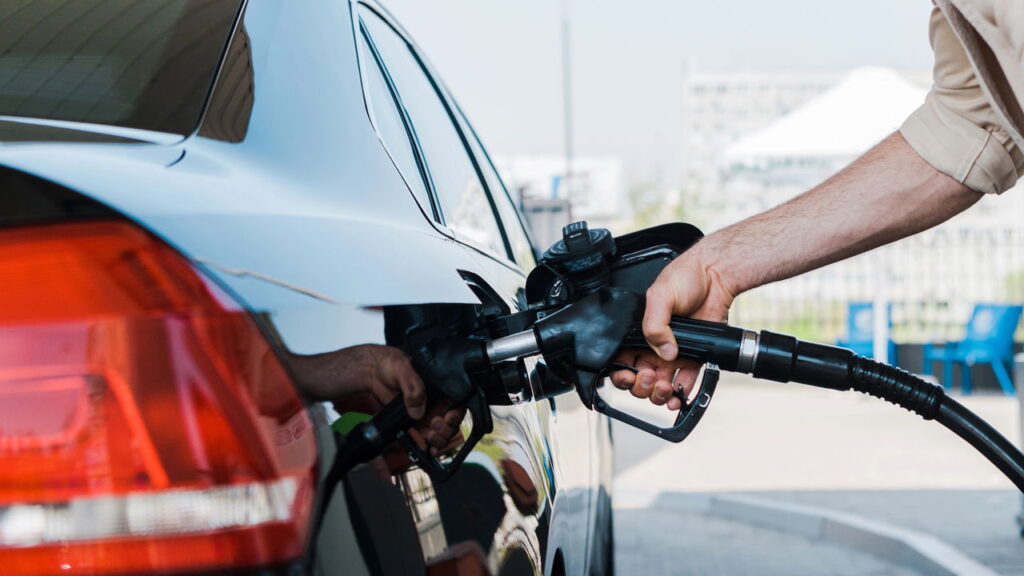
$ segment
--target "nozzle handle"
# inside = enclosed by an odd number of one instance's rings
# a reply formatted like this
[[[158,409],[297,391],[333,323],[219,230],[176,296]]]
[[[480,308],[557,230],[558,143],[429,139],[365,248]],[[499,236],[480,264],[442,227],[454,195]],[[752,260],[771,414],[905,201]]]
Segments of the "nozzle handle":
[[[691,403],[684,402],[672,426],[666,427],[660,427],[609,405],[598,393],[594,393],[593,406],[595,410],[612,418],[666,440],[676,443],[682,442],[695,428],[703,416],[709,406],[719,380],[720,372],[717,367],[711,364],[707,364],[695,398]]]
[[[709,405],[720,376],[720,369],[748,373],[753,371],[758,347],[758,334],[753,332],[725,324],[673,316],[670,324],[678,346],[678,358],[697,362],[704,365],[704,372],[695,399],[688,404],[683,398],[683,407],[678,413],[673,426],[663,428],[611,407],[599,395],[595,395],[594,408],[600,412],[664,439],[674,442],[683,441],[700,421]],[[638,324],[630,332],[622,342],[622,348],[649,348],[641,328]]]
[[[714,364],[723,370],[747,373],[752,371],[757,350],[758,334],[754,332],[726,324],[673,316],[670,325],[678,347],[678,359]],[[640,327],[636,325],[623,342],[623,348],[647,348],[648,345]]]

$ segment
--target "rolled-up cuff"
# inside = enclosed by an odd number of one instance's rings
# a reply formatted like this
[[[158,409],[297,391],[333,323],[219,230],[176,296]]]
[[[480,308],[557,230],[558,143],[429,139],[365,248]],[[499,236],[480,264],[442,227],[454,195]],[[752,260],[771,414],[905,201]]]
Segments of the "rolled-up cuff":
[[[935,168],[978,192],[999,194],[1014,186],[1019,176],[1013,153],[1018,152],[1011,138],[1000,130],[987,130],[973,123],[942,104],[931,92],[927,97],[925,103],[910,115],[900,128],[901,135],[921,157]]]

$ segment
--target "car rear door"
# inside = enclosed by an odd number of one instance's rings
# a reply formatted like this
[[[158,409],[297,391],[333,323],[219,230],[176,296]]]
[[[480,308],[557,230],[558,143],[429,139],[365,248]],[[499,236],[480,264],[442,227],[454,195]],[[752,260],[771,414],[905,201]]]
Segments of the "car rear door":
[[[573,391],[535,403],[532,408],[549,443],[554,479],[552,493],[553,503],[549,547],[560,552],[557,561],[553,554],[550,562],[561,562],[567,574],[593,573],[586,560],[594,556],[591,549],[595,539],[596,521],[602,506],[611,505],[600,498],[603,465],[610,466],[609,439],[606,419],[584,407]],[[455,106],[458,119],[492,198],[516,261],[525,269],[530,270],[536,265],[529,239],[518,213],[482,144],[463,114]],[[538,358],[528,359],[529,366],[543,361]],[[495,277],[500,277],[501,271],[495,269]],[[552,573],[552,565],[546,573]]]
[[[356,8],[357,37],[362,44],[364,82],[379,69],[403,116],[417,163],[407,158],[399,169],[427,192],[420,200],[425,215],[441,230],[471,249],[477,266],[464,274],[485,304],[508,310],[524,307],[524,270],[534,266],[532,249],[515,209],[471,128],[419,55],[390,18],[375,6],[359,3]],[[503,468],[515,462],[526,473],[520,481],[532,483],[544,499],[529,522],[519,523],[535,533],[526,535],[546,558],[535,568],[550,572],[558,549],[567,573],[584,573],[592,534],[597,468],[592,439],[599,420],[570,395],[530,405],[492,408],[497,430],[477,451],[479,462],[490,461],[485,467],[497,467],[503,489],[514,496],[514,474]],[[459,532],[465,514],[441,511],[441,517],[446,519],[445,532]],[[463,495],[447,503],[449,507],[467,508],[467,495],[477,488],[463,481]],[[496,447],[511,447],[520,453],[518,458],[496,458]],[[388,102],[370,102],[371,116]],[[395,138],[392,148],[406,148],[401,138]],[[496,529],[493,543],[506,536]],[[448,488],[434,485],[435,490],[442,494]],[[531,516],[520,509],[509,514]],[[505,565],[492,563],[492,569]]]

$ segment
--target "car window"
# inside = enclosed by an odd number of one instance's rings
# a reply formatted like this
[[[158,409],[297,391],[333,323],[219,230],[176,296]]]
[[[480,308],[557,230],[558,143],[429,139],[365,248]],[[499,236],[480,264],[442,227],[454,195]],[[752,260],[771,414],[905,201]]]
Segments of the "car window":
[[[504,184],[493,165],[478,136],[459,108],[458,114],[473,153],[477,157],[477,162],[500,216],[502,225],[507,235],[514,260],[527,272],[533,269],[536,265],[533,248],[519,215]]]
[[[187,135],[195,130],[242,0],[209,1],[203,0],[124,0],[116,2],[74,2],[51,0],[6,0],[0,4],[0,115],[111,125]]]
[[[405,122],[402,117],[393,93],[363,32],[357,33],[360,55],[360,61],[367,93],[367,106],[379,134],[405,180],[423,209],[432,217],[437,217],[417,161]]]
[[[500,179],[489,158],[483,156],[480,163],[496,204],[509,240],[510,245],[515,261],[527,272],[533,269],[536,265],[533,247],[524,229],[522,221],[503,184]]]
[[[427,169],[440,205],[443,223],[471,241],[500,255],[508,255],[501,230],[495,216],[493,207],[449,113],[433,84],[407,43],[385,22],[371,10],[361,6],[362,19],[387,71],[397,90],[400,101],[411,121],[414,135],[425,158]]]

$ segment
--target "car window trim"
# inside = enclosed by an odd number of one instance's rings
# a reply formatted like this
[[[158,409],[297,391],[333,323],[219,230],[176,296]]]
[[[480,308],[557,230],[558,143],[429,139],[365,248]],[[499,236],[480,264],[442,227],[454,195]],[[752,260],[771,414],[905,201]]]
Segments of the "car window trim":
[[[222,79],[222,75],[228,59],[228,55],[238,32],[243,24],[249,0],[242,0],[239,4],[232,27],[222,50],[212,81],[204,98],[198,120],[190,133],[184,136],[182,141],[186,141],[198,136],[206,121],[214,95]]]
[[[532,231],[527,222],[523,219],[522,206],[514,201],[500,173],[497,169],[490,155],[476,131],[457,102],[453,100],[454,105],[458,113],[460,118],[476,142],[479,150],[483,157],[482,161],[487,163],[491,170],[495,175],[501,189],[498,193],[503,195],[514,209],[516,221],[511,225],[518,225],[523,232],[535,258],[539,258],[537,251],[537,247],[533,237]],[[516,261],[514,257],[512,261]]]
[[[473,154],[466,135],[453,110],[452,100],[443,84],[436,77],[426,60],[420,53],[415,45],[385,10],[365,0],[361,0],[355,4],[365,7],[372,12],[397,35],[406,46],[424,74],[442,105],[462,145],[463,149],[471,164],[487,200],[499,231],[505,254],[499,254],[489,247],[483,246],[453,229],[460,242],[491,256],[498,256],[498,260],[505,260],[516,264],[510,239],[499,213],[497,205],[492,195],[475,154]],[[403,118],[409,121],[408,129],[412,123],[397,91],[390,73],[373,44],[371,34],[365,30],[365,35],[384,74],[395,99],[402,111]],[[440,207],[440,199],[427,167],[428,181],[428,191],[432,202],[436,202],[441,216],[440,224],[447,226],[443,211]],[[415,151],[419,156],[423,156],[419,140],[415,139]],[[362,19],[357,13],[360,28],[365,29]],[[416,129],[412,128],[413,135]],[[426,166],[425,159],[422,164]]]
[[[234,12],[234,21],[231,25],[231,30],[227,35],[227,39],[224,43],[224,47],[220,51],[220,58],[217,62],[217,68],[213,75],[213,80],[210,84],[203,99],[203,104],[199,112],[199,118],[191,131],[182,135],[181,141],[183,142],[196,137],[203,128],[213,100],[213,95],[216,91],[227,63],[227,54],[246,17],[246,10],[249,6],[249,0],[242,0],[239,4],[238,11]]]
[[[376,66],[384,79],[385,83],[400,117],[411,146],[418,170],[418,175],[424,184],[430,204],[429,209],[432,214],[432,220],[439,224],[444,225],[439,199],[435,193],[429,169],[424,157],[419,140],[406,108],[390,74],[361,16],[356,13],[358,32],[366,43],[373,61],[372,65]],[[368,109],[367,111],[375,130],[386,150],[388,146],[375,123],[372,112]],[[369,106],[373,105],[368,96],[364,91],[364,98]]]
[[[506,259],[515,262],[510,238],[501,218],[499,209],[480,166],[479,160],[473,152],[466,134],[461,123],[453,110],[454,100],[440,81],[435,76],[423,57],[416,51],[414,45],[406,40],[407,45],[434,89],[435,93],[447,112],[448,118],[460,139],[463,149],[469,159],[478,180],[484,193],[500,233],[505,252],[502,256]]]

